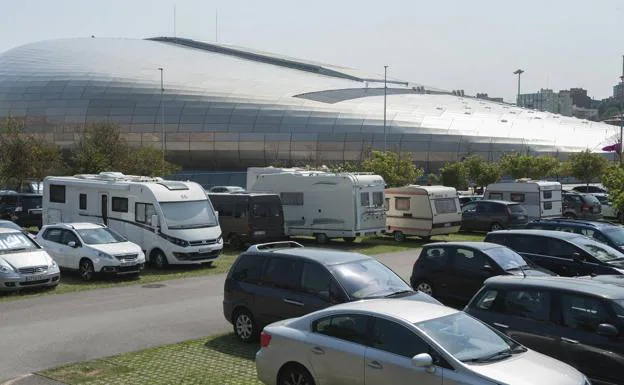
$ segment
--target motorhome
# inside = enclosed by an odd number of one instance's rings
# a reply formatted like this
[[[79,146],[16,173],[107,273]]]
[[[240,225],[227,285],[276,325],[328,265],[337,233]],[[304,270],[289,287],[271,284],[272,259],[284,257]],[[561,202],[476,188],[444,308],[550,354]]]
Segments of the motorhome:
[[[461,210],[457,192],[455,188],[442,186],[431,186],[410,185],[401,187],[385,189],[385,205],[387,220],[386,234],[393,236],[396,241],[401,242],[408,236],[417,236],[427,239],[434,235],[444,235],[458,232],[461,225]]]
[[[248,187],[249,191],[280,193],[283,208],[285,223],[285,234],[292,236],[314,236],[318,243],[325,243],[332,238],[342,238],[347,242],[352,242],[358,237],[384,234],[386,218],[383,207],[385,182],[381,176],[361,173],[334,173],[319,171],[292,170],[291,171],[263,174],[258,174]]]
[[[308,170],[301,168],[296,167],[290,168],[285,168],[269,166],[267,167],[251,167],[247,168],[246,185],[247,192],[248,190],[249,192],[251,188],[256,182],[261,175],[280,173],[291,172],[303,172]],[[324,170],[318,170],[321,171],[326,171]]]
[[[520,179],[513,182],[509,182],[495,183],[488,185],[484,194],[484,199],[509,201],[519,203],[523,205],[528,213],[529,220],[552,217],[558,217],[562,216],[562,187],[559,182],[551,181],[544,181],[525,179]]]
[[[44,181],[43,210],[43,224],[51,224],[69,222],[85,222],[102,223],[117,231],[131,241],[141,246],[149,261],[157,267],[162,268],[169,264],[210,264],[219,257],[223,247],[222,235],[216,214],[202,187],[194,182],[171,181],[156,177],[135,176],[114,172],[103,172],[98,174],[87,174],[63,177],[46,177]]]

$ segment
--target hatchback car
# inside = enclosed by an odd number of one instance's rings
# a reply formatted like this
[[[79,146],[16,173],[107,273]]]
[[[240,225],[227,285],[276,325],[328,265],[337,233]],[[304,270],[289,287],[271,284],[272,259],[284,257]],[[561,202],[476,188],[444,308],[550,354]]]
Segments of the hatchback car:
[[[538,267],[529,265],[522,256],[507,247],[492,243],[482,242],[439,242],[425,245],[414,265],[410,281],[413,288],[439,299],[453,299],[467,302],[481,287],[485,279],[498,275],[554,275],[554,274]]]
[[[596,219],[602,218],[602,210],[600,201],[594,195],[574,192],[565,192],[562,194],[563,200],[563,216],[569,218]]]
[[[624,274],[624,254],[613,248],[581,234],[558,231],[524,229],[526,230],[505,230],[488,233],[484,242],[491,242],[506,246],[516,251],[528,261],[561,276],[568,276],[612,274]]]
[[[267,244],[255,245],[239,256],[228,273],[224,286],[223,312],[226,319],[232,324],[236,335],[243,343],[255,340],[263,326],[273,322],[303,315],[336,304],[368,298],[386,297],[391,298],[407,298],[418,301],[440,303],[426,294],[415,291],[393,271],[373,258],[359,253],[338,251],[327,249],[305,248],[295,242],[276,242]]]
[[[15,291],[26,288],[44,287],[53,288],[58,285],[60,278],[60,273],[58,265],[48,254],[45,250],[20,230],[4,228],[0,228],[0,291]]]
[[[528,223],[526,229],[537,229],[561,231],[570,232],[584,235],[602,243],[606,244],[624,253],[624,226],[603,221],[596,221],[561,218],[548,219],[538,220]]]
[[[402,300],[374,299],[339,305],[301,317],[284,321],[267,326],[262,333],[260,350],[256,354],[256,366],[258,377],[266,385],[317,384],[385,385],[440,384],[518,384],[579,385],[589,384],[584,375],[571,366],[527,348],[464,312],[436,304]]]
[[[519,279],[509,276],[492,278],[486,281],[483,287],[474,297],[466,308],[466,312],[492,326],[508,336],[530,348],[553,357],[574,366],[591,378],[594,384],[622,384],[624,369],[624,275],[575,278],[553,277],[528,277]]]
[[[481,200],[468,203],[462,206],[462,213],[461,230],[468,231],[491,231],[512,228],[523,228],[528,222],[529,218],[526,209],[520,204],[512,202],[493,200]]]
[[[36,236],[36,240],[50,253],[61,268],[78,271],[83,280],[91,280],[96,273],[103,273],[121,275],[138,275],[145,265],[145,255],[139,246],[131,242],[103,224],[83,223],[64,223],[44,226]]]

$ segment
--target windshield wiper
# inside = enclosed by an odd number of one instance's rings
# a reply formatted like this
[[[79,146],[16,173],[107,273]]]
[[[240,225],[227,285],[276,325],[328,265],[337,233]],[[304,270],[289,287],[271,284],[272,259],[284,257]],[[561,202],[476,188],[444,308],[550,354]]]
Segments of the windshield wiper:
[[[491,362],[504,359],[511,357],[513,353],[511,348],[508,348],[501,351],[482,357],[464,360],[461,361],[463,362],[480,363],[484,363]]]
[[[415,291],[413,290],[401,290],[392,293],[385,296],[387,298],[389,297],[393,297],[409,293],[413,293]]]

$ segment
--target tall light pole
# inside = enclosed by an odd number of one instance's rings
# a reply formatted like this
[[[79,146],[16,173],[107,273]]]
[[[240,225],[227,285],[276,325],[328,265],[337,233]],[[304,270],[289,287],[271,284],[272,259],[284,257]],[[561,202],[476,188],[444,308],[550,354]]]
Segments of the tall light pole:
[[[166,148],[165,143],[166,139],[165,137],[164,118],[165,114],[164,109],[164,69],[161,67],[157,68],[160,72],[161,94],[161,136],[162,158],[162,175],[164,178],[165,168],[165,154]]]
[[[384,107],[383,116],[384,138],[384,152],[388,151],[387,150],[386,128],[386,118],[387,96],[387,73],[388,65],[384,65]]]
[[[520,99],[521,81],[521,74],[525,72],[525,71],[521,69],[518,69],[512,73],[518,76],[517,96],[517,100],[516,104],[519,105],[520,103]]]

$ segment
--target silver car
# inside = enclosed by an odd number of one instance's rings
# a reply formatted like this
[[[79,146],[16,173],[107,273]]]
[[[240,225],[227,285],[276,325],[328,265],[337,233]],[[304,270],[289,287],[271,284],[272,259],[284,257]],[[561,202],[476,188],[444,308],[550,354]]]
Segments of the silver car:
[[[34,241],[22,232],[23,231],[0,227],[0,291],[15,291],[26,288],[43,287],[54,287],[58,285],[60,278],[60,272],[57,263]]]
[[[292,385],[382,385],[421,384],[425,385],[486,384],[532,385],[537,384],[562,385],[589,385],[585,376],[571,366],[526,348],[461,311],[435,304],[397,299],[373,299],[337,305],[302,317],[278,322],[267,326],[261,334],[261,347],[256,356],[257,377],[265,384]]]

